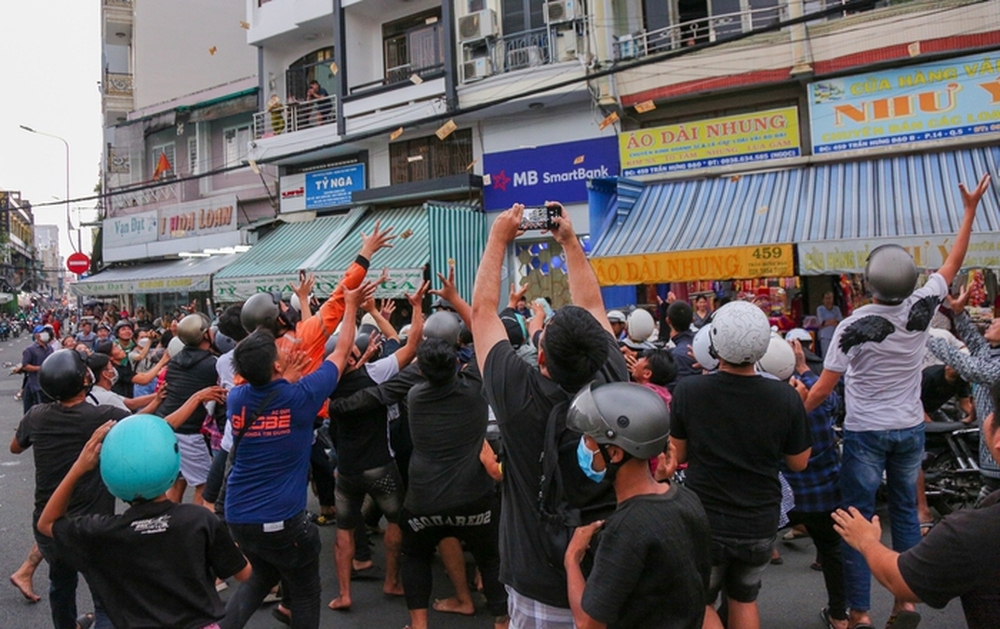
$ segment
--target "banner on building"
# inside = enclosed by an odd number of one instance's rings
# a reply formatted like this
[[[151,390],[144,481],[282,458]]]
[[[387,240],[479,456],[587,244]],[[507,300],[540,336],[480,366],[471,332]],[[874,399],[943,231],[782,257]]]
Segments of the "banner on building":
[[[290,299],[294,288],[300,282],[297,274],[250,277],[215,278],[213,289],[216,301],[223,303],[241,302],[255,294],[263,292],[280,292],[286,299]],[[405,293],[414,294],[423,282],[423,268],[419,269],[388,269],[388,281],[381,283],[374,294],[376,298],[403,299]],[[318,296],[329,296],[343,277],[343,273],[334,271],[316,271],[315,276],[314,293]]]
[[[870,251],[883,244],[897,244],[905,248],[913,257],[918,267],[927,270],[937,270],[942,266],[955,239],[955,234],[941,234],[928,236],[895,237],[882,239],[832,240],[799,243],[798,247],[799,257],[799,275],[836,275],[844,273],[863,273]],[[964,269],[1000,269],[1000,233],[973,233],[963,265]]]
[[[808,91],[811,135],[814,155],[957,138],[1000,132],[1000,53],[996,51],[872,73],[810,83]]]
[[[158,232],[158,215],[156,211],[152,211],[104,219],[102,228],[103,246],[107,249],[112,249],[132,245],[157,241]]]
[[[744,163],[796,157],[801,154],[797,107],[783,108],[643,129],[619,134],[619,142],[622,176],[629,177],[725,166]]]
[[[214,197],[163,208],[158,211],[157,241],[168,241],[227,232],[234,232],[238,229],[237,202],[236,194]]]
[[[794,263],[791,243],[757,246],[669,252],[598,258],[591,258],[590,262],[601,286],[619,286],[705,280],[746,279],[777,277],[788,277],[794,275]]]
[[[558,201],[566,204],[588,200],[587,180],[617,176],[619,170],[618,155],[615,138],[607,137],[484,154],[484,175],[489,175],[489,184],[483,184],[485,210],[505,210],[513,204],[540,205],[548,201]]]
[[[347,205],[351,204],[351,195],[353,191],[366,189],[365,168],[364,164],[359,163],[313,172],[305,173],[305,209],[312,210]]]

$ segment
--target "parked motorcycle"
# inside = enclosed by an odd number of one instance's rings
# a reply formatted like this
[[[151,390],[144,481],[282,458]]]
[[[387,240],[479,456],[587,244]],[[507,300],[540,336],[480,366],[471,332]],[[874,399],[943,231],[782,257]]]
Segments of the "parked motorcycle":
[[[961,422],[930,422],[925,425],[925,453],[923,463],[926,496],[929,506],[943,516],[956,510],[973,506],[977,499],[982,483],[979,465],[979,427]]]

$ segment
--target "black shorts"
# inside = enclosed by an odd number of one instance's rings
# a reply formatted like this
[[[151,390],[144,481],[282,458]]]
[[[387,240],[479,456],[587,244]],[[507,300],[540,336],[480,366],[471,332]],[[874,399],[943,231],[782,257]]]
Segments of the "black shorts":
[[[761,575],[771,558],[776,536],[762,539],[734,539],[713,536],[711,544],[711,557],[712,565],[709,590],[709,598],[714,601],[721,590],[730,598],[738,602],[749,603],[756,601],[761,585]]]
[[[404,497],[403,485],[395,461],[381,467],[367,470],[360,475],[347,475],[338,473],[335,490],[335,503],[337,515],[337,527],[341,529],[353,530],[363,523],[362,507],[366,493],[371,496],[390,523],[398,523]]]

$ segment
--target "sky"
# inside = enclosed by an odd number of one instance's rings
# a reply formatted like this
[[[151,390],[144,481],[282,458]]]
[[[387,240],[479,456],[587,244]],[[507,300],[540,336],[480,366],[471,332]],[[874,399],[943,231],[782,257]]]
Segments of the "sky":
[[[100,0],[1,0],[0,5],[0,22],[4,27],[0,56],[0,74],[5,84],[0,102],[0,188],[17,191],[34,205],[35,224],[57,224],[60,235],[60,251],[64,258],[72,253],[77,239],[76,231],[67,235],[65,204],[38,208],[38,204],[64,201],[66,194],[66,170],[65,147],[61,141],[21,130],[19,125],[64,138],[70,144],[70,199],[91,196],[99,178],[102,138],[101,97],[98,84],[101,78]],[[70,205],[72,225],[76,228],[80,220],[91,221],[96,219],[95,200]],[[89,255],[91,248],[91,229],[84,229],[81,235],[82,249]]]

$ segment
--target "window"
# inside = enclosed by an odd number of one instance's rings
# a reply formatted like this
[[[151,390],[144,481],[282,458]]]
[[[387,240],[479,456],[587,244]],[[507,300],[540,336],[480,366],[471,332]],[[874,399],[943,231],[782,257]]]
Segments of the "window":
[[[188,162],[190,174],[195,175],[200,173],[200,167],[198,147],[198,140],[197,136],[188,138]]]
[[[151,179],[156,180],[175,176],[175,146],[173,142],[168,144],[156,145],[152,146],[151,163]]]
[[[456,130],[443,141],[432,135],[426,137],[390,144],[390,158],[391,184],[395,184],[440,178],[465,173],[472,160],[472,133],[470,129]]]
[[[383,25],[384,58],[386,83],[391,83],[406,80],[414,73],[418,73],[422,70],[437,69],[443,65],[443,32],[440,21],[440,9],[435,9]]]
[[[543,11],[544,0],[502,0],[501,20],[503,34],[508,35],[520,33],[545,26]]]
[[[336,93],[336,88],[333,72],[330,67],[333,62],[334,47],[327,47],[308,54],[302,57],[291,64],[286,72],[286,88],[288,100],[305,101],[309,82],[315,80],[331,95]]]
[[[249,124],[225,129],[223,133],[224,140],[225,164],[227,168],[241,165],[247,156],[249,148],[249,143],[251,139],[251,129]]]

